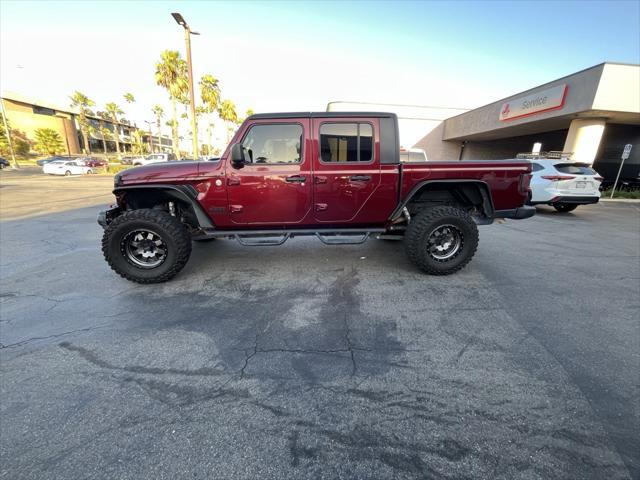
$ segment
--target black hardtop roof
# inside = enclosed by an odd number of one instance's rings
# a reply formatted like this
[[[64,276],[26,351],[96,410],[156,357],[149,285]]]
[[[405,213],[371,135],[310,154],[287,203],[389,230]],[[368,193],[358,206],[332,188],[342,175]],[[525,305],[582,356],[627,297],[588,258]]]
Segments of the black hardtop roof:
[[[361,111],[359,112],[290,112],[268,113],[263,113],[251,115],[247,120],[262,119],[296,118],[306,117],[304,118],[337,118],[360,117],[373,117],[396,118],[396,114],[388,112],[365,112]]]

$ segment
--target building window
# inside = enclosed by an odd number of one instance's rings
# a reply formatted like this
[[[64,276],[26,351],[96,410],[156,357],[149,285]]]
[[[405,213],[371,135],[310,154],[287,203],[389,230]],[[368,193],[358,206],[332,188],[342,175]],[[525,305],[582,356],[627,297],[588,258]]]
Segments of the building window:
[[[265,164],[285,164],[300,163],[301,157],[301,146],[303,130],[301,125],[297,124],[273,124],[269,125],[254,125],[246,135],[242,143],[246,163]]]
[[[34,105],[33,108],[33,113],[36,114],[54,116],[56,112],[52,109],[38,106]]]
[[[372,160],[373,156],[373,129],[371,125],[366,123],[326,123],[320,126],[321,160],[324,162],[367,162]]]

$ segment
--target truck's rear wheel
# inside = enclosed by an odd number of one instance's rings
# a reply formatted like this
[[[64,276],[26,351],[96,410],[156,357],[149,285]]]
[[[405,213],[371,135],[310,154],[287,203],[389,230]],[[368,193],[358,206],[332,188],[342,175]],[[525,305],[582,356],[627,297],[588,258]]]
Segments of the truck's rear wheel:
[[[191,239],[187,230],[179,220],[162,210],[142,209],[129,211],[114,219],[105,230],[102,242],[102,251],[111,268],[123,277],[131,281],[144,284],[164,282],[174,277],[187,264],[191,251]]]
[[[408,226],[405,238],[405,246],[409,259],[421,269],[427,273],[435,275],[445,275],[453,273],[463,268],[472,258],[477,248],[478,242],[478,232],[476,224],[468,213],[461,209],[450,206],[439,206],[425,209],[413,217]]]

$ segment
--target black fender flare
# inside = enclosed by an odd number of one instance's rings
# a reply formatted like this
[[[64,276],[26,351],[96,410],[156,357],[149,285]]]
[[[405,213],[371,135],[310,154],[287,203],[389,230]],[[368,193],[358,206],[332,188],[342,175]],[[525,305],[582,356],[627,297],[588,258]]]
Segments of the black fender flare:
[[[482,204],[485,215],[488,219],[492,219],[495,211],[490,187],[485,181],[479,180],[451,179],[434,179],[420,182],[413,187],[409,193],[399,204],[389,217],[390,222],[395,220],[402,215],[402,211],[413,198],[424,189],[430,185],[437,184],[462,185],[474,184],[478,187],[483,200]]]
[[[153,184],[148,185],[136,185],[117,187],[112,191],[116,196],[121,193],[125,193],[138,190],[159,190],[171,197],[183,202],[190,206],[199,224],[199,228],[215,228],[215,226],[200,204],[197,199],[197,191],[192,185]]]

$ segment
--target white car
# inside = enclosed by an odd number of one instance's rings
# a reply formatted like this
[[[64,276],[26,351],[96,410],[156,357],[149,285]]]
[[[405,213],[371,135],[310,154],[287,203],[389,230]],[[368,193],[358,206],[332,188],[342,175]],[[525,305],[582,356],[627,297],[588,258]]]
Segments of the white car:
[[[529,201],[530,205],[546,204],[553,206],[558,212],[569,212],[581,205],[598,203],[601,194],[599,188],[603,178],[587,164],[558,159],[548,159],[540,158],[529,160],[532,164],[532,176],[530,184],[531,191]]]
[[[66,175],[64,176],[76,175],[91,174],[95,171],[90,167],[83,165],[77,161],[54,161],[45,164],[43,167],[43,173],[55,175]]]
[[[411,149],[407,150],[401,149],[400,154],[400,160],[402,163],[413,162],[427,162],[427,157],[425,151],[421,149]]]
[[[137,166],[141,166],[148,165],[154,163],[173,161],[176,159],[174,154],[166,153],[159,153],[155,154],[151,154],[143,157],[134,158],[132,161],[132,165]]]

